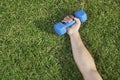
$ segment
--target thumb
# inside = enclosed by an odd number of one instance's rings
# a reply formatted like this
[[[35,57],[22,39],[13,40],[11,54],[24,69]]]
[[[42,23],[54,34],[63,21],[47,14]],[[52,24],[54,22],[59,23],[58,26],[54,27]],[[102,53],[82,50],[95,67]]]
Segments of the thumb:
[[[74,21],[75,20],[77,24],[81,24],[80,20],[78,18],[74,17]]]

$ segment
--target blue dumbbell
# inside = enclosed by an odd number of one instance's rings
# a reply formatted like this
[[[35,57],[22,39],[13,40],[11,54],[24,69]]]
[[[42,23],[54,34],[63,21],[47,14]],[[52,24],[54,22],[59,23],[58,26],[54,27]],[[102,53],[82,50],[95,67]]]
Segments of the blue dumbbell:
[[[58,35],[62,35],[66,33],[67,32],[67,28],[73,25],[74,23],[75,25],[75,20],[71,21],[70,23],[66,22],[68,23],[59,22],[54,25],[54,29],[55,31]],[[81,22],[85,22],[87,19],[87,13],[86,15],[85,11],[81,10],[79,10],[75,12],[74,15],[75,17],[79,18]]]

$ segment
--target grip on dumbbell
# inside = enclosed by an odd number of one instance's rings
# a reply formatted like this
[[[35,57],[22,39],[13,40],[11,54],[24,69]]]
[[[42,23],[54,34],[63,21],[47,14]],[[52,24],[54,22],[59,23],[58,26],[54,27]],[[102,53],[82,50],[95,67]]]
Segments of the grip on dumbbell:
[[[58,35],[62,35],[66,33],[68,31],[66,29],[72,25],[76,23],[75,22],[74,20],[72,21],[68,23],[69,22],[66,23],[60,22],[54,25],[54,29],[55,31]]]
[[[73,25],[74,23],[75,25],[75,21],[73,19],[73,21],[65,23],[60,22],[55,24],[54,27],[55,32],[59,35],[62,35],[66,33],[67,32],[67,28]],[[75,17],[79,18],[81,22],[85,22],[87,20],[87,16],[85,12],[83,10],[79,10],[75,12],[74,15]]]

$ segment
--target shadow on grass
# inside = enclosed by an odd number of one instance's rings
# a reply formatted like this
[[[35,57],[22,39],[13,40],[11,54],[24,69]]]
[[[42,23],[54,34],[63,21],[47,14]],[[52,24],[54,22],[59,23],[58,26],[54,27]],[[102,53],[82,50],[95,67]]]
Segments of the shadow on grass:
[[[62,68],[60,70],[60,74],[62,78],[62,80],[79,80],[83,78],[81,77],[80,73],[75,64],[72,56],[71,49],[70,41],[68,36],[63,37],[65,38],[61,38],[64,39],[61,45],[62,45],[62,48],[57,49],[55,56],[59,61],[61,63],[59,63]],[[58,21],[62,20],[66,15],[71,14],[73,14],[70,12],[74,10],[62,9],[62,8],[57,11],[55,11],[55,15],[53,14],[52,16],[48,16],[48,17],[35,20],[33,22],[38,29],[42,32],[48,33],[49,34],[56,35],[53,29],[53,25]],[[64,12],[64,16],[63,14]]]
[[[53,24],[51,23],[49,18],[45,18],[41,19],[38,19],[34,21],[35,26],[42,32],[44,32],[50,34],[55,34],[53,30]]]
[[[63,19],[66,15],[73,14],[70,12],[74,10],[62,9],[64,8],[59,8],[59,10],[55,10],[54,13],[50,14],[49,14],[45,17],[40,18],[33,21],[33,22],[35,25],[40,31],[45,32],[51,34],[55,34],[54,30],[53,29],[54,24],[58,22]],[[50,12],[49,11],[49,13],[50,13]],[[64,14],[63,15],[63,13],[64,13]]]

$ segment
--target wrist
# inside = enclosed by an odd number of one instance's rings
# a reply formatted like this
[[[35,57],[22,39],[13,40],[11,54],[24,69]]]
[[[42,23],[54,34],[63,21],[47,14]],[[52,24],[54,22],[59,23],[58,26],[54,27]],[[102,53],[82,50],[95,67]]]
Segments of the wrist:
[[[69,37],[75,36],[79,36],[79,32],[77,31],[71,34],[69,34],[68,33]]]

